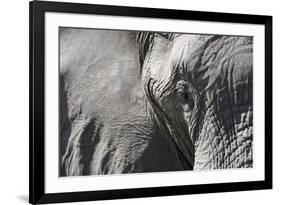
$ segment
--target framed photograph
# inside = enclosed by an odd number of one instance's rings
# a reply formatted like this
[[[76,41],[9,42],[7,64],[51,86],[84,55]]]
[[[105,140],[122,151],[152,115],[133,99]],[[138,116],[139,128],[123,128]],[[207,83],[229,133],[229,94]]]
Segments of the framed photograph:
[[[30,203],[35,204],[129,198],[266,189],[272,189],[272,16],[222,13],[99,5],[33,1],[30,6]]]

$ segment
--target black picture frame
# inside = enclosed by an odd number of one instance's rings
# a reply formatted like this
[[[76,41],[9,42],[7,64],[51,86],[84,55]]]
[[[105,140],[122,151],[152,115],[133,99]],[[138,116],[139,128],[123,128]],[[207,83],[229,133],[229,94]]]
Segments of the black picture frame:
[[[29,76],[30,80],[29,90],[30,94],[29,120],[30,124],[29,130],[30,134],[29,153],[30,151],[29,164],[29,202],[33,204],[39,204],[61,202],[68,202],[97,200],[131,198],[190,194],[224,192],[248,190],[272,189],[272,16],[238,14],[207,12],[162,9],[96,5],[90,4],[66,3],[58,2],[34,1],[29,4],[30,17],[29,22],[30,28],[29,32],[30,52],[30,72]],[[45,12],[54,12],[84,14],[92,14],[116,16],[130,16],[135,17],[191,20],[215,22],[254,24],[265,25],[265,128],[265,180],[261,181],[254,181],[230,183],[209,184],[143,188],[113,190],[101,191],[92,191],[64,193],[45,193],[45,162],[44,158],[45,148],[44,142],[45,134],[45,55],[44,51],[45,33]]]

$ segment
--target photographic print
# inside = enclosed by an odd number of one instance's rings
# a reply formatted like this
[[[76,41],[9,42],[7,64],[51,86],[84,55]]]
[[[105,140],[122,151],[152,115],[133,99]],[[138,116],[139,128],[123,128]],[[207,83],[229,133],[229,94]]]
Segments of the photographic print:
[[[254,190],[272,189],[272,16],[164,9],[116,6],[62,2],[32,1],[29,5],[30,66],[29,73],[30,100],[29,114],[30,118],[29,163],[29,202],[35,204],[116,199]]]
[[[77,176],[158,172],[189,170],[189,171],[241,168],[250,168],[254,167],[253,156],[253,36],[185,33],[171,33],[150,31],[108,30],[104,29],[59,27],[59,164],[59,176]]]

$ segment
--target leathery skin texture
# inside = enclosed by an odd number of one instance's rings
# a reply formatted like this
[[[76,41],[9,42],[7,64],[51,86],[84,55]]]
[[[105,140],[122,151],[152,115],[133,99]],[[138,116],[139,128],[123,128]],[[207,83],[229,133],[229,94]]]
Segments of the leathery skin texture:
[[[60,34],[60,176],[75,176],[101,174],[111,174],[209,169],[244,168],[253,167],[253,135],[252,64],[253,60],[252,37],[163,33],[65,28],[60,27]]]

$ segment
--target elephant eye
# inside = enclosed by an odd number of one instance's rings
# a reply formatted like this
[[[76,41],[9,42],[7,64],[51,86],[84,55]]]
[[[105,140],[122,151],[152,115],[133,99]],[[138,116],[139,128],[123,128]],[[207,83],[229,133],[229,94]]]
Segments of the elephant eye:
[[[186,91],[183,95],[184,101],[187,102],[189,101],[189,95]]]
[[[190,110],[193,108],[194,104],[194,96],[192,94],[191,87],[186,85],[188,84],[185,82],[187,81],[181,80],[176,84],[176,90],[178,94],[181,98],[183,101],[183,107],[184,105],[185,109]]]
[[[193,96],[191,95],[189,94],[191,93],[185,92],[184,91],[183,96],[184,103],[188,108],[190,110],[193,108],[194,104]]]

